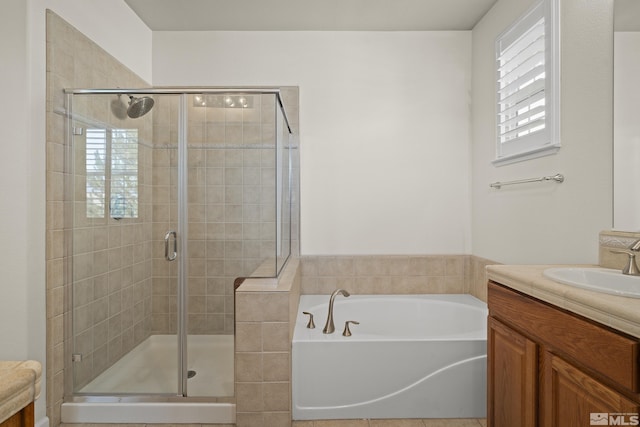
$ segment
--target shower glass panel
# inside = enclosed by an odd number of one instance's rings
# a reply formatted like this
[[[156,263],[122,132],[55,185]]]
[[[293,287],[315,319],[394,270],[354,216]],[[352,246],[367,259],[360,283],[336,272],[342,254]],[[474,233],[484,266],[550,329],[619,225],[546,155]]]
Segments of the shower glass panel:
[[[71,263],[73,311],[73,389],[80,393],[161,393],[174,394],[178,392],[177,357],[175,330],[157,340],[151,339],[159,323],[170,323],[168,316],[159,319],[154,312],[154,288],[172,289],[175,297],[175,266],[158,258],[158,248],[167,230],[176,230],[175,211],[177,199],[169,197],[170,179],[177,176],[177,165],[169,163],[170,147],[177,147],[177,132],[165,133],[161,142],[154,138],[152,113],[133,119],[127,115],[128,97],[123,95],[74,95],[69,107],[71,145],[69,162],[72,193],[73,221],[71,232]],[[166,117],[177,128],[177,117]],[[156,306],[170,303],[166,301],[156,301]],[[157,356],[150,360],[147,356],[150,351]]]
[[[169,395],[191,397],[226,397],[234,395],[234,280],[239,277],[276,277],[291,253],[291,166],[289,128],[277,91],[225,92],[218,90],[195,92],[151,90],[141,94],[126,90],[119,94],[114,90],[70,90],[66,102],[69,118],[68,195],[73,211],[69,248],[72,286],[72,354],[73,392],[76,396],[109,395]]]
[[[276,108],[276,168],[276,186],[278,190],[276,193],[276,205],[278,210],[275,216],[277,218],[276,225],[276,270],[279,274],[291,253],[291,234],[292,228],[291,221],[292,213],[291,208],[293,204],[292,197],[293,194],[292,189],[292,139],[288,125],[282,109]]]

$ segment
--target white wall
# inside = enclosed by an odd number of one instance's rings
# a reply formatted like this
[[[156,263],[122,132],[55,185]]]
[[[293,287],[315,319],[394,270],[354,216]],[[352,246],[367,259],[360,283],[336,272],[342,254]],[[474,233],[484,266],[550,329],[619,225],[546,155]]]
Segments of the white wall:
[[[29,213],[29,170],[31,166],[29,159],[30,147],[26,134],[28,130],[28,98],[24,95],[28,93],[27,64],[27,34],[24,30],[27,22],[27,4],[20,0],[11,0],[3,4],[3,12],[0,16],[0,26],[2,33],[0,40],[0,58],[2,58],[2,79],[0,79],[1,90],[5,99],[11,101],[2,103],[0,118],[0,127],[3,131],[0,146],[0,180],[2,199],[0,203],[0,234],[4,243],[0,248],[0,271],[2,271],[0,289],[0,359],[23,359],[29,356],[28,309],[29,270],[28,247],[29,224],[26,217]]]
[[[46,160],[45,139],[46,62],[45,15],[46,7],[53,10],[95,40],[117,58],[146,79],[151,80],[151,33],[123,1],[105,2],[97,0],[7,0],[2,3],[0,18],[0,51],[1,75],[0,84],[5,101],[0,108],[0,128],[4,130],[0,147],[0,180],[2,200],[0,204],[0,233],[3,243],[0,250],[0,269],[2,278],[0,284],[0,359],[35,359],[46,365],[45,268],[45,207],[46,183],[45,164]],[[42,394],[36,405],[36,421],[45,418],[45,386],[43,374]]]
[[[153,32],[153,85],[201,85],[205,86],[264,85],[296,85],[300,87],[301,157],[301,240],[303,254],[391,254],[468,253],[470,229],[469,182],[469,148],[470,32]]]
[[[490,162],[495,158],[494,99],[494,42],[497,35],[529,8],[531,0],[500,0],[473,30],[473,103],[472,148],[473,168],[472,203],[473,254],[504,263],[596,263],[598,255],[598,232],[612,227],[612,2],[586,2],[579,0],[562,0],[561,21],[561,148],[559,154],[496,168]],[[498,190],[488,188],[491,182],[551,175],[563,173],[567,181],[560,185],[550,182],[508,187]]]
[[[626,231],[640,231],[640,89],[640,32],[616,32],[614,50],[614,137],[615,141],[614,160],[615,167],[614,174],[614,225],[616,229]]]

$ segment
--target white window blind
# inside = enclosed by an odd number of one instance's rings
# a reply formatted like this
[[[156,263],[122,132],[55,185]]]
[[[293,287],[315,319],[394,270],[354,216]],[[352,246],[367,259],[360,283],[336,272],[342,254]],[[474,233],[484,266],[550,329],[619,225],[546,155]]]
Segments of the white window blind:
[[[106,165],[107,161],[106,148],[106,129],[86,129],[86,194],[87,202],[86,209],[88,218],[103,218],[105,214],[106,190]]]
[[[104,218],[108,209],[110,218],[138,218],[138,129],[90,129],[86,129],[86,175],[87,218]]]
[[[559,144],[556,131],[557,111],[556,105],[557,99],[557,56],[553,48],[555,37],[552,30],[556,27],[549,16],[551,8],[540,2],[498,37],[496,44],[497,90],[497,157],[495,163],[514,159],[521,160],[535,152],[535,157],[552,153],[547,151],[553,149],[557,151]]]
[[[111,186],[110,215],[114,218],[138,218],[138,150],[137,129],[115,129],[111,131],[112,135],[111,142]]]

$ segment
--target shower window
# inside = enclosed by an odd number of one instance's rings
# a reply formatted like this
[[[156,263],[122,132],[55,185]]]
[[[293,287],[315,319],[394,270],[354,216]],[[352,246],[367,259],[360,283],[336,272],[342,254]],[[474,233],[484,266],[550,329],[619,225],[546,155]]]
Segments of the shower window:
[[[104,218],[108,209],[111,219],[138,218],[138,129],[104,129],[88,128],[86,132],[86,170],[87,218]]]

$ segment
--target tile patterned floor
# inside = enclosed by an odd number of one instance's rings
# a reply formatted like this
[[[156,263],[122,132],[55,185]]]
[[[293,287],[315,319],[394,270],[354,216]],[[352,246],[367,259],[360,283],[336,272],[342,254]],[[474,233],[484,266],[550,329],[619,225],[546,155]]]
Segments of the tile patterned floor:
[[[311,421],[294,421],[291,427],[486,427],[486,419],[385,419],[369,420],[365,419],[363,420],[333,420]]]

